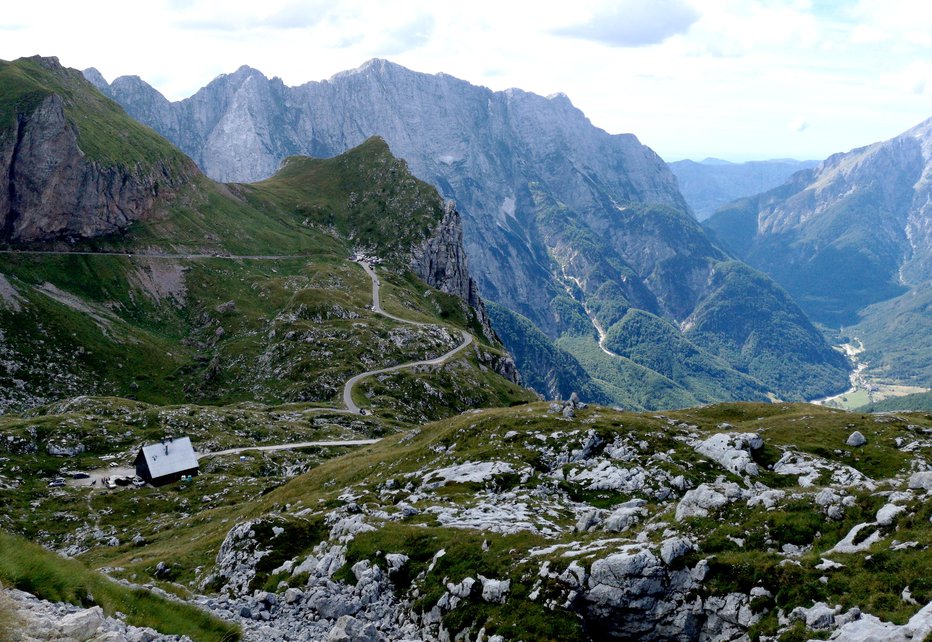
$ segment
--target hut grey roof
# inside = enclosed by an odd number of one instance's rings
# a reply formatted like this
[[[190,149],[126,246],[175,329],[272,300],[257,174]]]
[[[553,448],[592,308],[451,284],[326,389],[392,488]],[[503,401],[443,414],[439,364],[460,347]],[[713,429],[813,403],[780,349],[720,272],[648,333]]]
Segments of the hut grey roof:
[[[151,445],[143,446],[142,451],[150,474],[154,479],[179,472],[198,468],[198,463],[189,437],[182,437],[170,441],[166,441]]]

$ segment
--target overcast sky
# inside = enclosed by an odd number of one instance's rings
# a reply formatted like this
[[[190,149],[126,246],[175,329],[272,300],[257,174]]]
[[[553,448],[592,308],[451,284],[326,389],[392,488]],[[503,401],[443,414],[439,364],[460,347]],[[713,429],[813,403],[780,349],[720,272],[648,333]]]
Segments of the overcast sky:
[[[612,133],[631,132],[667,160],[713,156],[735,161],[783,157],[814,159],[892,137],[932,115],[932,4],[912,0],[576,0],[561,2],[394,0],[295,1],[291,0],[150,0],[134,2],[28,0],[7,6],[0,17],[0,58],[7,60],[34,54],[58,56],[64,65],[77,68],[97,67],[109,81],[120,75],[139,75],[172,100],[188,96],[217,76],[247,64],[290,85],[323,79],[377,56],[426,73],[444,72],[496,90],[517,87],[545,95],[562,91],[598,126]]]

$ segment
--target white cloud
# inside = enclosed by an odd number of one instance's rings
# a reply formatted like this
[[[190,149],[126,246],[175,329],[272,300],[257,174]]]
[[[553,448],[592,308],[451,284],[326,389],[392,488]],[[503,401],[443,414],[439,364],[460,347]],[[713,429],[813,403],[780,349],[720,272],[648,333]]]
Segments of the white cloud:
[[[932,93],[932,60],[926,61],[916,61],[896,71],[881,76],[881,83],[888,88],[902,92],[920,95]]]
[[[554,30],[554,34],[592,40],[618,47],[637,47],[661,43],[674,35],[686,32],[700,17],[699,11],[683,0],[653,0],[649,3],[638,0],[622,0],[599,8],[584,22],[560,28]]]
[[[887,42],[892,39],[892,35],[885,31],[881,30],[870,24],[859,24],[852,29],[850,38],[852,43],[856,45],[875,44]]]
[[[787,128],[790,132],[799,133],[803,132],[809,128],[809,122],[801,117],[797,117],[788,123]]]
[[[400,24],[390,26],[383,31],[373,44],[372,48],[373,54],[381,57],[388,56],[394,56],[422,46],[428,43],[433,35],[435,27],[435,18],[430,13],[421,12]]]

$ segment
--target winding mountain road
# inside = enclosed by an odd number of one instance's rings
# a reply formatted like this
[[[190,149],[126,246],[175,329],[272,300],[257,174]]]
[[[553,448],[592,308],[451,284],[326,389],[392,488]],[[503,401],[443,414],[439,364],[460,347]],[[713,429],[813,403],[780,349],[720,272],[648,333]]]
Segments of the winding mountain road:
[[[360,381],[370,376],[392,372],[404,369],[425,366],[440,365],[458,354],[470,345],[474,339],[473,335],[461,329],[463,341],[459,346],[439,357],[432,359],[405,363],[390,367],[361,373],[348,380],[344,385],[343,396],[344,404],[349,411],[355,414],[363,414],[362,409],[352,400],[352,389]],[[372,287],[373,311],[381,315],[401,323],[417,326],[425,326],[430,324],[405,319],[388,313],[381,307],[379,290],[380,286],[380,281],[369,263],[358,259],[356,262],[363,268],[372,281]]]

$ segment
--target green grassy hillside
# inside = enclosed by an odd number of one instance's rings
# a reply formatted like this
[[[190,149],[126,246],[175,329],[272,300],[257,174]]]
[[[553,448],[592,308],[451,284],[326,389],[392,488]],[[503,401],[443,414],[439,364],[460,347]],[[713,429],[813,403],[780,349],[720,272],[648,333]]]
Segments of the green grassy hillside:
[[[71,246],[32,246],[1,254],[0,343],[0,411],[19,409],[78,394],[128,395],[152,403],[189,402],[223,404],[252,400],[270,404],[293,401],[339,402],[343,382],[355,373],[443,354],[459,343],[458,327],[470,326],[459,299],[424,286],[406,267],[410,247],[429,237],[443,216],[443,204],[435,190],[412,177],[381,140],[374,139],[340,157],[326,160],[292,159],[278,176],[256,185],[221,185],[197,175],[164,204],[168,216],[133,223],[124,234],[83,240]],[[407,415],[430,420],[465,407],[529,398],[528,393],[489,372],[490,359],[502,358],[501,345],[489,345],[463,354],[449,372],[440,394]],[[68,71],[55,75],[30,60],[3,67],[8,74],[22,75],[45,91],[71,91],[76,115],[118,107],[72,79]],[[437,325],[416,329],[371,313],[371,283],[361,268],[347,260],[357,247],[388,261],[381,269],[384,306],[398,315]],[[396,395],[409,395],[414,374],[400,373],[378,391],[381,403],[392,408]],[[157,137],[137,124],[122,134],[131,144],[144,146]],[[44,254],[51,249],[75,253]]]
[[[328,230],[348,242],[372,248],[382,257],[400,260],[403,266],[411,248],[432,233],[444,204],[436,189],[412,176],[405,162],[393,157],[385,141],[376,137],[342,155],[326,160],[297,157],[286,159],[280,171],[272,178],[245,188],[248,201],[264,210],[280,208]]]

